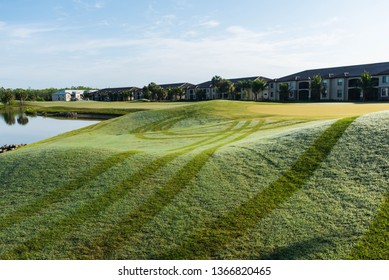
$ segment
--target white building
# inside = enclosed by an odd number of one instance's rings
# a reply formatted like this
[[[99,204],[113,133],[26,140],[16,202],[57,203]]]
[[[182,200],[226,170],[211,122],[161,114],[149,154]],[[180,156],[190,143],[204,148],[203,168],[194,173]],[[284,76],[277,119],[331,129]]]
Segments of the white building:
[[[85,92],[94,92],[94,90],[63,90],[52,94],[52,101],[76,101],[83,100],[83,96]]]

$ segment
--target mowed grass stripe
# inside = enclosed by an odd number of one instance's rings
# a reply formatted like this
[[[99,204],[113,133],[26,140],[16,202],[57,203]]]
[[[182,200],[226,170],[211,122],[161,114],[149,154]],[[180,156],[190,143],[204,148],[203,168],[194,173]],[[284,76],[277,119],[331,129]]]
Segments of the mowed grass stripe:
[[[43,249],[45,245],[50,243],[59,238],[63,233],[71,231],[87,219],[97,214],[124,196],[132,188],[141,184],[145,180],[150,177],[158,171],[176,158],[196,149],[198,147],[192,147],[184,150],[166,155],[153,161],[146,167],[137,172],[129,178],[123,181],[110,189],[102,195],[88,202],[70,216],[56,222],[50,229],[46,228],[39,232],[36,236],[17,246],[12,250],[1,255],[0,256],[1,259],[23,259],[30,258],[34,253]],[[57,200],[53,194],[45,205],[46,206],[50,205],[50,200]],[[42,209],[44,208],[37,205],[33,207]],[[229,130],[225,130],[224,133],[230,132]]]
[[[137,172],[129,178],[108,190],[102,195],[87,202],[82,206],[66,217],[56,222],[49,228],[44,228],[33,237],[25,242],[18,245],[10,251],[0,255],[0,259],[29,259],[34,256],[35,253],[41,251],[47,245],[60,238],[64,233],[72,231],[85,221],[96,215],[124,196],[129,191],[135,186],[137,186],[144,180],[156,173],[161,168],[166,165],[178,156],[179,152],[174,154],[169,154],[153,161],[145,168]]]
[[[233,134],[235,133],[231,131],[238,125],[239,121],[233,121],[228,127],[218,133],[215,134],[211,136],[209,136],[203,139],[191,144],[184,147],[175,148],[168,151],[178,151],[184,149],[194,149],[205,144],[207,142],[216,138],[221,137],[221,136],[226,137],[226,133],[231,132]]]
[[[383,203],[378,212],[376,219],[372,222],[370,227],[368,231],[363,235],[360,241],[357,245],[353,250],[349,258],[351,259],[368,260],[376,259],[385,260],[389,260],[389,195],[387,194]]]
[[[229,212],[217,219],[205,222],[204,227],[197,231],[180,246],[163,254],[156,256],[156,259],[208,259],[217,258],[217,254],[227,244],[231,241],[241,236],[256,224],[260,220],[286,200],[295,192],[302,187],[327,156],[349,125],[353,122],[356,117],[352,117],[339,120],[333,124],[320,135],[314,142],[299,158],[294,165],[279,178],[265,189],[233,211]]]
[[[137,137],[142,139],[146,139],[153,140],[154,138],[149,137],[144,134],[147,132],[160,131],[166,129],[168,129],[172,127],[177,123],[182,120],[186,119],[188,117],[182,116],[181,117],[169,118],[168,118],[145,125],[138,128],[137,128],[131,132]]]
[[[13,225],[39,212],[52,204],[60,201],[74,191],[86,185],[100,175],[110,168],[128,159],[139,152],[135,151],[130,151],[117,154],[108,158],[85,171],[79,176],[75,178],[67,185],[61,186],[38,198],[34,202],[24,206],[5,216],[0,218],[0,230],[4,230]]]
[[[228,141],[207,149],[201,152],[194,157],[183,167],[151,197],[136,209],[128,214],[108,232],[104,234],[101,238],[96,240],[92,243],[80,245],[80,251],[74,253],[84,259],[111,259],[114,251],[133,235],[139,231],[161,211],[165,207],[170,204],[175,197],[194,179],[212,155],[221,147],[233,143],[242,139],[257,131],[261,124],[258,124],[250,130]],[[246,121],[238,131],[244,131],[251,122]],[[235,130],[235,134],[239,133]]]

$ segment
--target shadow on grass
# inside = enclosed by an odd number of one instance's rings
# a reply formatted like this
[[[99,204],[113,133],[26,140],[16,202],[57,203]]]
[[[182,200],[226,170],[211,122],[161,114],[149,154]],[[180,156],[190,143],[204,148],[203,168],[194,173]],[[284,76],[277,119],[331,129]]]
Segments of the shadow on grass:
[[[335,242],[331,240],[331,237],[318,237],[298,242],[286,247],[276,248],[273,252],[267,253],[263,255],[259,252],[258,259],[267,260],[291,260],[312,259],[308,257],[322,249],[335,246]]]
[[[261,192],[237,208],[214,220],[209,220],[205,221],[204,226],[190,236],[179,246],[163,254],[154,256],[155,259],[218,259],[218,252],[224,248],[226,244],[241,236],[251,228],[255,226],[259,220],[263,218],[285,201],[304,185],[314,172],[320,166],[349,125],[353,122],[356,117],[342,119],[334,123],[319,136],[315,141],[300,157],[293,166],[280,177]]]

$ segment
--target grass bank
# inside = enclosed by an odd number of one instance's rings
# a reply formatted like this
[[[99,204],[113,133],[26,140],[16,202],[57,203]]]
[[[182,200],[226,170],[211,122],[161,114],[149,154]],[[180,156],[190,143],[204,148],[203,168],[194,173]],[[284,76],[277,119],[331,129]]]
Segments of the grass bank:
[[[157,108],[138,111],[85,128],[38,142],[11,153],[0,155],[0,259],[223,259],[307,259],[388,258],[386,237],[389,152],[386,135],[389,125],[387,112],[369,114],[358,118],[339,118],[338,114],[330,115],[323,103],[322,110],[304,117],[298,106],[292,116],[289,107],[282,112],[281,104],[260,104],[252,102],[214,101],[181,105],[168,108]],[[119,104],[111,104],[112,108],[118,109]]]

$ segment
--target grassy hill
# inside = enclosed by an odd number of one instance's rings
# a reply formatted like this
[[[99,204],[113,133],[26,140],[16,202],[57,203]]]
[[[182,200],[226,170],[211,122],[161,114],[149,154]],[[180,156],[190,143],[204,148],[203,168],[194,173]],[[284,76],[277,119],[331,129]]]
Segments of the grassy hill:
[[[389,112],[363,114],[388,108],[387,104],[370,105],[356,108],[350,104],[334,105],[321,104],[313,105],[294,105],[262,104],[247,102],[213,101],[137,112],[39,142],[13,152],[0,155],[0,259],[349,259],[389,259],[388,225],[389,145],[388,138]]]

